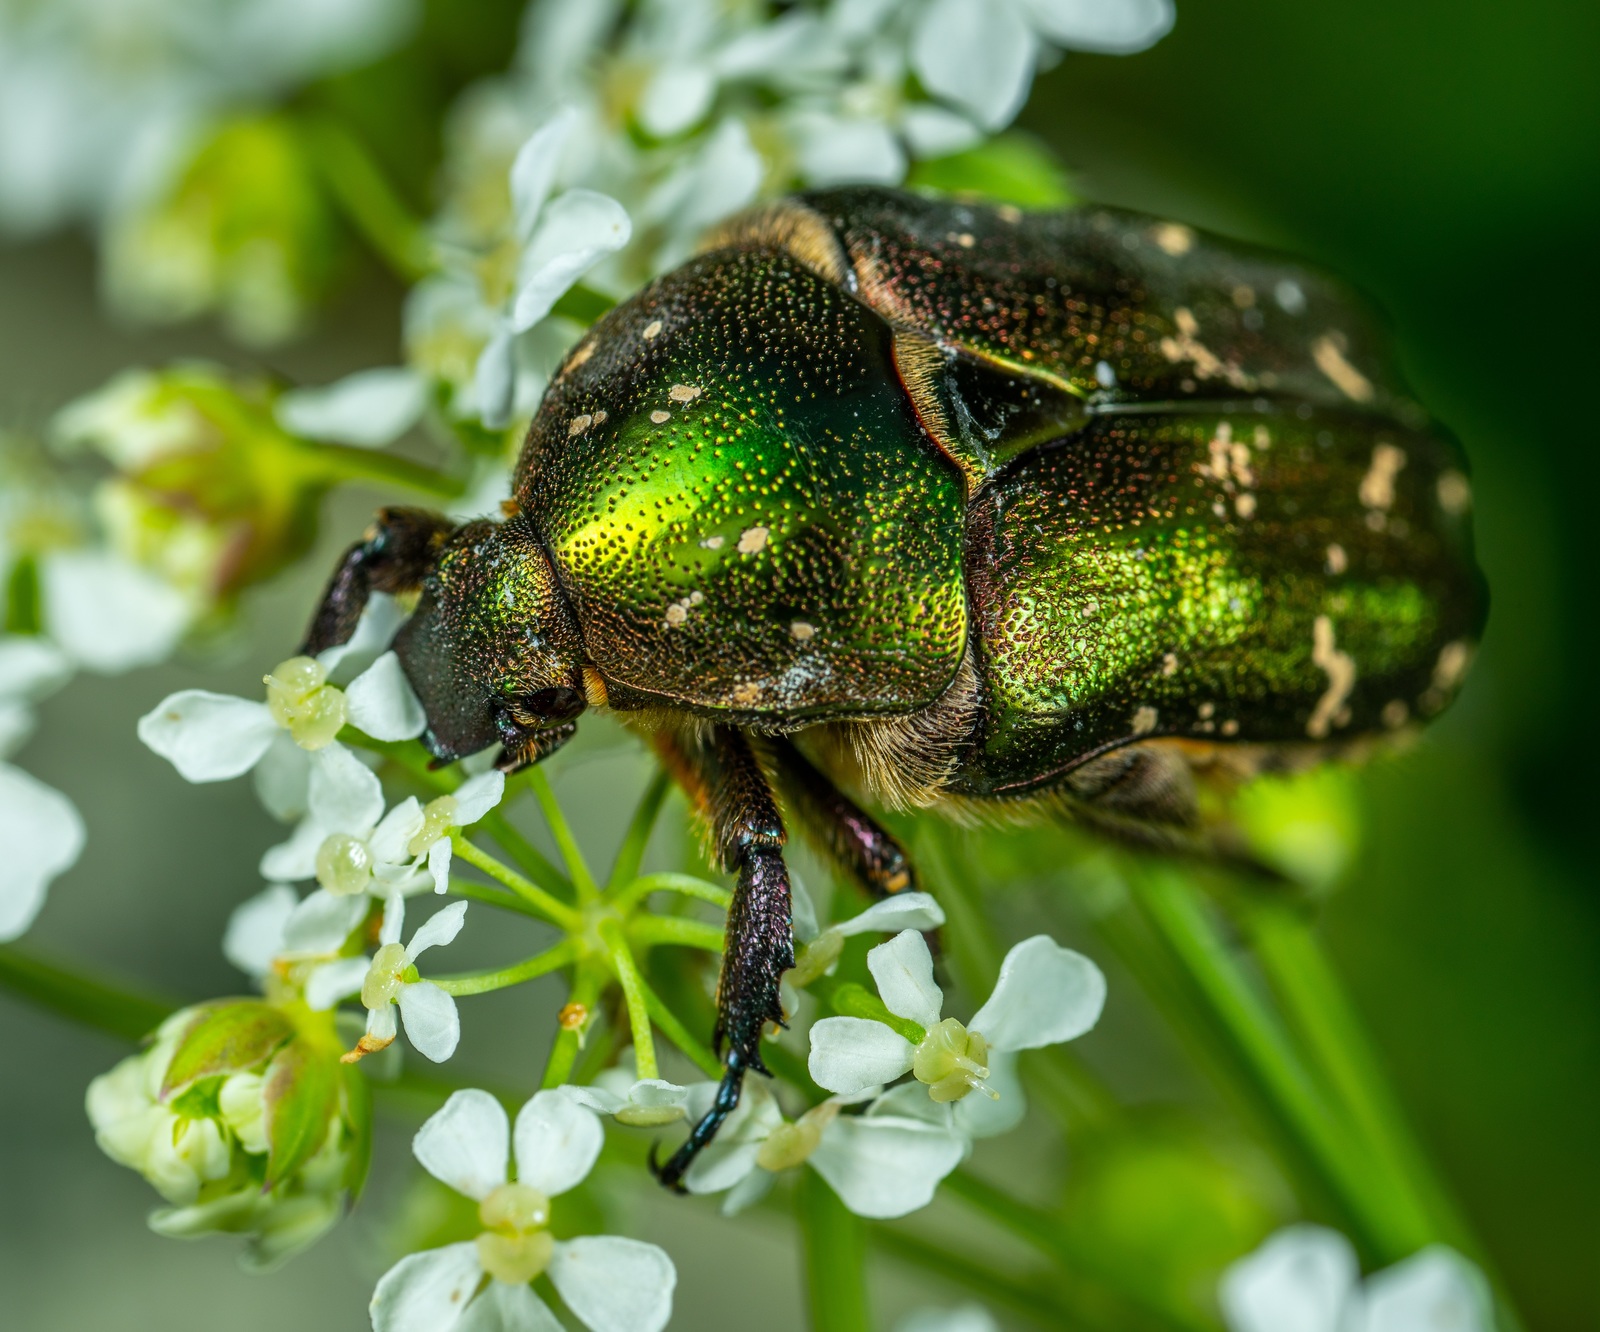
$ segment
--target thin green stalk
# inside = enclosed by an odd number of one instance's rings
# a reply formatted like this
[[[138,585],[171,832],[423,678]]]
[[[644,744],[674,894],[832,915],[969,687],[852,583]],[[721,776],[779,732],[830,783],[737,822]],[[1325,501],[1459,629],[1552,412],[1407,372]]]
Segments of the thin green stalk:
[[[992,1264],[897,1228],[878,1226],[872,1230],[873,1244],[894,1258],[973,1292],[984,1300],[1003,1305],[1051,1332],[1069,1332],[1086,1327],[1051,1291],[995,1268]]]
[[[568,939],[544,952],[507,967],[470,973],[444,976],[431,975],[425,978],[449,994],[459,996],[475,995],[505,988],[532,980],[574,963],[582,953],[582,944],[576,939]]]
[[[724,931],[720,927],[683,917],[642,915],[629,924],[628,933],[631,942],[645,946],[672,945],[691,947],[713,952],[723,952],[725,943]]]
[[[324,115],[304,120],[301,134],[330,194],[344,212],[348,220],[401,279],[411,284],[427,274],[434,265],[432,247],[423,223],[414,216],[360,140],[341,124]]]
[[[633,1038],[637,1077],[641,1079],[656,1078],[659,1074],[648,1008],[643,989],[643,979],[619,924],[612,919],[600,923],[599,930],[624,996]]]
[[[175,1002],[129,990],[84,975],[58,963],[49,962],[13,946],[0,946],[0,988],[60,1017],[128,1041],[139,1041],[181,1006]]]
[[[573,887],[557,866],[552,862],[497,809],[484,816],[478,825],[503,848],[530,878],[557,897],[565,900],[574,896]]]
[[[592,903],[600,897],[599,889],[555,796],[546,774],[538,766],[527,769],[527,783],[534,793],[557,845],[575,888],[579,903]]]
[[[454,854],[496,880],[525,900],[549,922],[570,933],[581,930],[583,922],[579,913],[497,859],[475,846],[458,830],[452,830],[450,837]]]
[[[313,452],[317,468],[333,480],[371,482],[383,487],[396,486],[438,499],[459,498],[465,489],[465,481],[391,452],[327,443],[303,446]]]
[[[872,1326],[866,1278],[867,1227],[861,1219],[850,1212],[816,1171],[802,1170],[796,1185],[796,1211],[803,1237],[807,1299],[811,1332],[871,1332]]]
[[[641,975],[639,979],[639,986],[651,1019],[664,1036],[710,1078],[719,1078],[722,1072],[721,1064],[710,1050],[692,1036],[681,1020],[666,1005]]]
[[[540,1083],[542,1090],[560,1086],[568,1080],[580,1049],[584,1028],[561,1029],[553,1043]],[[606,978],[602,965],[595,961],[584,961],[576,967],[572,985],[567,1002],[568,1007],[578,1006],[589,1015],[588,1021],[592,1022],[595,1007]]]
[[[513,893],[488,885],[480,884],[459,878],[455,878],[450,881],[449,890],[452,895],[483,903],[501,909],[543,921],[547,920],[544,914],[523,898]]]
[[[612,900],[613,907],[621,914],[627,915],[654,892],[669,892],[705,901],[726,910],[732,901],[729,889],[689,875],[671,871],[636,877],[616,893]]]
[[[625,836],[620,846],[607,883],[607,890],[615,892],[636,878],[670,784],[669,778],[665,770],[657,769],[636,808]]]

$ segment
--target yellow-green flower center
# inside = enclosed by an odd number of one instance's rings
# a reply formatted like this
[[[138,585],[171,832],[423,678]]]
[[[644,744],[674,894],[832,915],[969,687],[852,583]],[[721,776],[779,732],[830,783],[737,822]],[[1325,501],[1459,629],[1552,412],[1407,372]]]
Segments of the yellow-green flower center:
[[[424,854],[431,846],[453,826],[458,813],[458,802],[453,795],[443,795],[429,802],[423,809],[423,826],[413,837],[407,846],[408,854],[415,856]]]
[[[326,838],[318,849],[315,866],[315,874],[320,885],[329,892],[338,896],[354,895],[365,891],[372,878],[372,856],[365,842],[349,834],[335,833]]]
[[[810,1109],[795,1122],[781,1124],[768,1135],[757,1151],[756,1164],[765,1170],[776,1172],[802,1165],[816,1149],[826,1128],[839,1113],[839,1103],[830,1100]]]
[[[479,1221],[486,1228],[476,1239],[479,1261],[492,1278],[512,1285],[528,1283],[542,1273],[551,1261],[554,1240],[548,1229],[550,1222],[550,1199],[540,1191],[523,1183],[506,1183],[496,1187],[479,1204]]]
[[[376,1010],[395,1000],[404,981],[409,964],[404,947],[398,943],[390,943],[382,946],[374,956],[361,988],[361,1002],[368,1010]]]
[[[987,1042],[979,1032],[970,1032],[957,1019],[947,1018],[928,1030],[915,1052],[912,1072],[918,1080],[928,1085],[930,1097],[936,1102],[954,1102],[976,1089],[998,1101],[1000,1095],[983,1082],[989,1076]]]
[[[311,657],[288,658],[263,679],[267,687],[267,703],[274,720],[287,729],[297,744],[308,750],[318,750],[332,742],[347,720],[346,701],[343,691],[326,683],[326,670]]]

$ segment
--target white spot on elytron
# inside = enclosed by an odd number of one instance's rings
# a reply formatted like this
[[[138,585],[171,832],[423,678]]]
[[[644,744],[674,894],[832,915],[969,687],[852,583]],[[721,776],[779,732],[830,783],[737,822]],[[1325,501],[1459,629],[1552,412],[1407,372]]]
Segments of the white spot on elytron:
[[[751,682],[746,682],[738,685],[732,690],[731,697],[733,703],[738,706],[753,706],[760,700],[762,693],[761,685]]]
[[[1175,309],[1173,317],[1178,336],[1164,336],[1159,343],[1160,352],[1171,362],[1192,361],[1196,377],[1200,381],[1220,376],[1232,386],[1247,390],[1255,389],[1256,381],[1234,362],[1224,362],[1198,339],[1199,323],[1191,310],[1180,306]],[[1181,386],[1185,392],[1192,392],[1195,385],[1185,378]]]
[[[679,403],[689,403],[701,395],[702,391],[701,387],[682,384],[673,384],[668,391],[668,396],[671,401]]]
[[[1164,677],[1174,676],[1178,668],[1178,660],[1175,654],[1168,652],[1163,655],[1161,672]]]
[[[754,526],[744,531],[741,535],[737,544],[737,551],[742,554],[750,554],[757,553],[764,549],[769,535],[769,529],[764,526]]]
[[[951,233],[949,239],[953,241],[962,248],[967,249],[971,249],[975,244],[975,239],[972,233]]]
[[[1432,679],[1432,686],[1442,692],[1447,692],[1456,688],[1464,677],[1471,662],[1473,653],[1472,645],[1461,639],[1445,645],[1437,660]]]
[[[1212,702],[1206,702],[1199,705],[1198,710],[1198,715],[1201,720],[1210,720],[1215,714],[1215,704]]]
[[[1272,441],[1270,432],[1265,424],[1257,424],[1254,429],[1252,441],[1255,448],[1262,451],[1270,448]]]
[[[573,418],[569,425],[569,437],[581,435],[589,428],[593,420],[592,416],[588,414],[582,414]]]
[[[642,331],[642,335],[645,340],[653,340],[662,332],[663,326],[662,321],[658,319],[649,323]]]
[[[700,590],[695,590],[690,594],[689,603],[692,606],[698,606],[704,602],[704,595]]]
[[[1327,737],[1331,724],[1343,710],[1356,681],[1357,671],[1353,658],[1336,647],[1335,632],[1332,620],[1326,615],[1318,615],[1314,622],[1312,662],[1328,676],[1327,688],[1316,704],[1305,727],[1309,738],[1320,739]]]
[[[608,413],[603,409],[597,409],[592,415],[592,421],[594,425],[600,425],[607,419]]]
[[[567,365],[567,370],[575,369],[583,365],[593,355],[597,344],[593,338],[583,343],[572,355]]]
[[[1225,518],[1227,513],[1226,506],[1221,500],[1216,500],[1212,506],[1212,511],[1217,518]]]
[[[1116,385],[1116,375],[1112,366],[1106,360],[1101,360],[1096,363],[1094,372],[1096,381],[1102,388],[1109,389]]]
[[[1369,402],[1376,396],[1373,384],[1345,357],[1345,341],[1341,333],[1325,333],[1313,342],[1311,349],[1313,359],[1319,370],[1347,397],[1356,402]]]
[[[1001,205],[996,211],[998,218],[1007,224],[1014,225],[1022,219],[1022,211],[1013,205]]]
[[[1282,279],[1274,286],[1274,298],[1281,309],[1292,315],[1303,313],[1306,307],[1306,299],[1303,291],[1299,284],[1291,279]]]
[[[1241,519],[1249,519],[1253,517],[1257,508],[1257,500],[1255,494],[1248,492],[1244,492],[1237,496],[1235,502],[1236,512]]]
[[[1328,573],[1335,576],[1343,574],[1348,568],[1349,563],[1347,553],[1342,545],[1338,543],[1332,543],[1327,547],[1326,558],[1326,568]]]
[[[1223,722],[1220,729],[1222,734],[1229,737],[1237,735],[1241,726],[1238,721],[1234,719],[1228,719]]]
[[[1387,511],[1393,504],[1395,497],[1395,480],[1408,461],[1406,453],[1392,444],[1380,442],[1375,446],[1370,466],[1359,486],[1359,499],[1367,508]]]
[[[650,412],[650,420],[656,424],[663,424],[670,419],[670,413],[665,410],[657,409]]]
[[[1394,699],[1386,703],[1381,713],[1381,721],[1385,727],[1392,730],[1397,729],[1404,725],[1409,718],[1410,710],[1406,702],[1402,699]]]
[[[1440,507],[1453,516],[1461,516],[1471,507],[1472,495],[1470,483],[1464,474],[1453,468],[1441,473],[1436,483],[1436,493]]]
[[[799,642],[807,642],[814,636],[816,631],[814,626],[804,620],[795,620],[790,624],[789,629],[791,636]]]
[[[725,539],[722,535],[716,535],[707,538],[701,543],[704,547],[713,550],[720,549],[724,543]]]
[[[665,614],[665,621],[668,627],[680,626],[686,621],[688,614],[686,607],[680,603],[673,603],[667,607]]]
[[[1134,735],[1141,735],[1153,732],[1159,720],[1157,710],[1151,706],[1145,705],[1137,709],[1131,720],[1131,730]]]
[[[1170,256],[1177,257],[1187,253],[1194,246],[1195,236],[1191,228],[1181,224],[1168,222],[1161,224],[1154,228],[1151,234],[1156,245]]]

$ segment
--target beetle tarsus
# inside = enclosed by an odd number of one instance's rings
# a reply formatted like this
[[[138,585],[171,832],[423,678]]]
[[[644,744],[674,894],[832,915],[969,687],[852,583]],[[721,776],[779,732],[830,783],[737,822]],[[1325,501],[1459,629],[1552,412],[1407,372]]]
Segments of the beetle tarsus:
[[[677,1193],[688,1192],[682,1181],[693,1162],[714,1137],[739,1104],[744,1076],[747,1070],[736,1051],[730,1051],[729,1059],[710,1110],[695,1125],[688,1138],[663,1165],[657,1163],[653,1147],[650,1158],[650,1169],[661,1185]]]

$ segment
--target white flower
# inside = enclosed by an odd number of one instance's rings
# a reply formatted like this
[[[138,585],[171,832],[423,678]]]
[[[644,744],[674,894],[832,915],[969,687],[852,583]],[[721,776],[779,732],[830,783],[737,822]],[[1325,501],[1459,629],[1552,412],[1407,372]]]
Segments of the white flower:
[[[980,1305],[969,1303],[950,1310],[929,1309],[914,1311],[896,1325],[895,1332],[1000,1332],[999,1326],[992,1315]]]
[[[306,1001],[314,1009],[326,1009],[341,998],[357,993],[368,1012],[366,1033],[343,1059],[349,1063],[390,1046],[396,1035],[396,1006],[411,1044],[433,1062],[445,1062],[454,1052],[460,1037],[459,1015],[453,997],[431,982],[410,975],[418,957],[425,949],[450,943],[461,931],[468,903],[459,901],[443,908],[415,931],[409,944],[399,942],[404,920],[404,899],[396,893],[387,902],[380,934],[380,947],[372,958],[348,958],[327,964],[311,974],[306,983]]]
[[[1435,1244],[1362,1282],[1355,1253],[1341,1234],[1318,1226],[1296,1225],[1280,1231],[1249,1256],[1233,1264],[1224,1274],[1218,1294],[1229,1332],[1493,1332],[1494,1322],[1487,1284],[1477,1269],[1453,1251]]]
[[[802,945],[795,967],[786,974],[786,980],[800,988],[831,971],[843,950],[845,939],[865,933],[929,932],[945,924],[944,912],[932,895],[920,892],[904,892],[873,903],[854,916],[819,930],[810,896],[796,878],[792,890],[793,904],[792,913],[795,938]]]
[[[299,905],[299,899],[293,888],[284,884],[272,884],[238,906],[231,914],[223,936],[222,951],[228,961],[251,978],[260,981],[268,976],[275,960],[287,951],[284,943],[286,923]]]
[[[520,1110],[513,1130],[501,1105],[485,1091],[459,1090],[417,1133],[413,1145],[418,1161],[436,1178],[477,1202],[482,1231],[477,1239],[407,1256],[381,1277],[370,1304],[374,1332],[534,1332],[550,1332],[561,1325],[530,1287],[531,1280],[545,1273],[569,1309],[591,1332],[661,1332],[670,1318],[676,1275],[670,1259],[660,1247],[621,1237],[592,1235],[557,1242],[549,1232],[553,1200],[583,1181],[600,1153],[603,1133],[596,1114],[559,1090],[539,1092]],[[517,1178],[510,1179],[509,1164],[514,1150]]]
[[[630,1059],[627,1064],[614,1067],[601,1073],[594,1084],[585,1086],[570,1084],[558,1089],[583,1105],[601,1114],[612,1116],[626,1126],[647,1128],[659,1127],[686,1118],[691,1089],[659,1078],[637,1079]]]
[[[14,752],[31,733],[33,720],[30,706],[56,690],[72,675],[72,662],[48,639],[34,635],[0,635],[0,759]]]
[[[189,597],[155,574],[109,550],[73,549],[50,552],[41,561],[41,585],[46,631],[77,664],[100,673],[111,674],[160,662],[169,656],[192,621],[196,607]]]
[[[1004,1102],[1020,1100],[1013,1088],[995,1087],[994,1080],[1009,1068],[989,1059],[991,1050],[1003,1055],[1073,1039],[1093,1027],[1105,1003],[1105,978],[1092,961],[1039,934],[1009,950],[992,994],[967,1025],[942,1016],[943,995],[932,975],[932,958],[921,935],[909,929],[868,952],[868,964],[888,1011],[903,1022],[901,1031],[877,1021],[853,1017],[825,1017],[812,1026],[809,1071],[819,1086],[844,1096],[859,1096],[910,1071],[917,1079],[891,1103],[898,1112],[931,1102],[941,1105],[964,1102],[975,1089],[991,1099],[1006,1128],[1018,1117]],[[1000,1131],[986,1123],[981,1099],[974,1099],[971,1108],[956,1106],[957,1127],[974,1136]]]
[[[1026,99],[1039,59],[1049,45],[1098,52],[1131,53],[1151,45],[1171,27],[1174,15],[1172,0],[932,0],[920,17],[911,45],[911,60],[917,76],[929,91],[970,113],[986,130],[997,130],[1012,121]]]
[[[447,834],[451,829],[468,826],[480,820],[501,801],[505,787],[504,773],[491,769],[469,778],[452,794],[435,798],[425,809],[425,826],[411,842],[415,854],[426,853],[428,870],[433,880],[435,893],[447,892],[453,853],[452,842]]]
[[[84,846],[85,832],[81,816],[68,798],[15,766],[0,761],[0,846],[5,858],[5,871],[0,877],[0,942],[17,938],[30,927],[43,905],[50,882],[76,862]]]
[[[368,448],[380,447],[396,440],[419,420],[426,404],[427,385],[414,371],[399,367],[382,367],[358,372],[326,386],[290,390],[281,395],[273,406],[277,422],[290,432],[308,438]]]
[[[853,1213],[876,1220],[904,1216],[929,1204],[940,1181],[959,1165],[968,1151],[968,1141],[954,1129],[922,1118],[893,1114],[846,1114],[847,1098],[833,1097],[806,1111],[795,1122],[786,1120],[769,1090],[761,1084],[751,1084],[716,1138],[694,1160],[683,1183],[693,1193],[727,1192],[722,1211],[729,1216],[756,1202],[767,1192],[778,1172],[805,1164],[818,1172]],[[717,1084],[703,1083],[690,1088],[690,1113],[696,1118],[708,1109]]]

